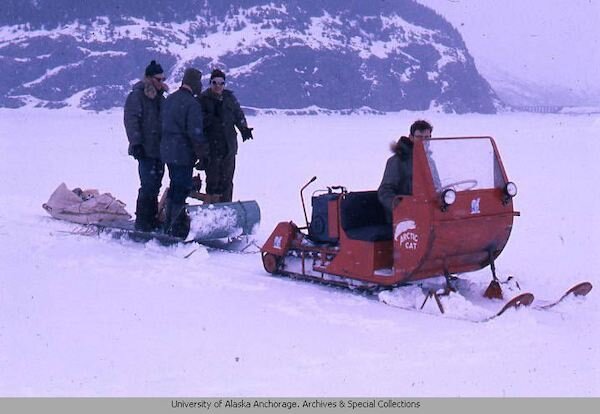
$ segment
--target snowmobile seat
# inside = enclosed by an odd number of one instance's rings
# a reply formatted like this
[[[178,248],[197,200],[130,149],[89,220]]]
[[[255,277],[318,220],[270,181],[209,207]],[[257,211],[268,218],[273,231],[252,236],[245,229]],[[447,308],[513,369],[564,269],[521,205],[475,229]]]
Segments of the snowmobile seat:
[[[341,226],[350,239],[366,241],[391,241],[393,237],[392,230],[392,226],[386,222],[386,218],[384,210],[378,199],[376,191],[367,191],[363,192],[355,192],[347,193],[341,202],[340,210],[341,216]]]

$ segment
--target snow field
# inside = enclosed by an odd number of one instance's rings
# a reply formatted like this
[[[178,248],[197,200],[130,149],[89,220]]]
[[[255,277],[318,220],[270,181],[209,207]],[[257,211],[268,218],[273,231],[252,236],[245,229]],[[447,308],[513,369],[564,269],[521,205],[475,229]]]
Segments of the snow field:
[[[270,276],[263,270],[259,254],[235,254],[211,251],[201,246],[165,247],[76,234],[77,226],[51,219],[40,207],[62,181],[71,187],[93,188],[116,195],[132,213],[138,186],[136,164],[128,155],[120,111],[98,114],[72,110],[0,109],[0,178],[3,188],[0,216],[0,396],[312,396],[599,396],[600,358],[597,327],[600,313],[595,289],[582,305],[570,300],[549,313],[524,308],[483,325],[394,308],[345,290]],[[592,116],[511,114],[491,116],[404,112],[386,115],[289,117],[281,116],[249,117],[256,139],[239,145],[234,198],[258,200],[263,220],[255,238],[260,245],[279,221],[304,222],[298,189],[315,174],[319,179],[305,193],[331,185],[344,185],[350,190],[376,189],[389,153],[388,144],[406,132],[410,123],[421,116],[434,123],[434,136],[494,135],[509,176],[520,187],[515,203],[522,216],[516,218],[510,241],[496,264],[500,275],[514,274],[523,288],[542,298],[555,298],[577,281],[590,280],[598,289],[600,206],[598,154],[600,121]],[[490,273],[486,268],[467,277],[475,283],[486,284]]]

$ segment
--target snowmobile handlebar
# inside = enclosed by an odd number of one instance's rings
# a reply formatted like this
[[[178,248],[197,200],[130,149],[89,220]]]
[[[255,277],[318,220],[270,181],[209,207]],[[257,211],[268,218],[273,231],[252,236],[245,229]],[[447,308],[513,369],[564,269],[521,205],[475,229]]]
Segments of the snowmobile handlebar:
[[[305,204],[303,196],[303,191],[313,182],[318,178],[314,176],[301,188],[300,193],[302,205],[305,219],[306,227],[307,229],[309,226]]]

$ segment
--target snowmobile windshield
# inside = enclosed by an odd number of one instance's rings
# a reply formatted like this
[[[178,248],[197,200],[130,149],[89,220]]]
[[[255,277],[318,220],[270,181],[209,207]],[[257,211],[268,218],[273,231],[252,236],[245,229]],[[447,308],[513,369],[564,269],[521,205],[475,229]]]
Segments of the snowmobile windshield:
[[[482,138],[443,138],[424,140],[424,144],[436,191],[440,192],[448,188],[452,188],[456,191],[462,191],[482,189],[502,188],[506,184],[494,147],[490,138],[484,137]]]

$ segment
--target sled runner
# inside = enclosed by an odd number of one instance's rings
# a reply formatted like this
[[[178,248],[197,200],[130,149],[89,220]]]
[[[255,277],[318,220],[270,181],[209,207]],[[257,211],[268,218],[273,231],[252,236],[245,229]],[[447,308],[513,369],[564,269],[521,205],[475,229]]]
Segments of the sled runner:
[[[135,229],[133,220],[105,224],[101,223],[93,224],[100,232],[109,234],[116,238],[126,237],[134,241],[145,242],[154,239],[165,245],[187,242],[195,242],[203,244],[211,244],[217,241],[234,241],[242,236],[246,236],[254,233],[254,227],[260,222],[260,210],[256,201],[239,201],[228,203],[206,204],[191,205],[186,207],[191,221],[189,234],[185,237],[176,237],[160,231],[150,232],[143,232]]]

